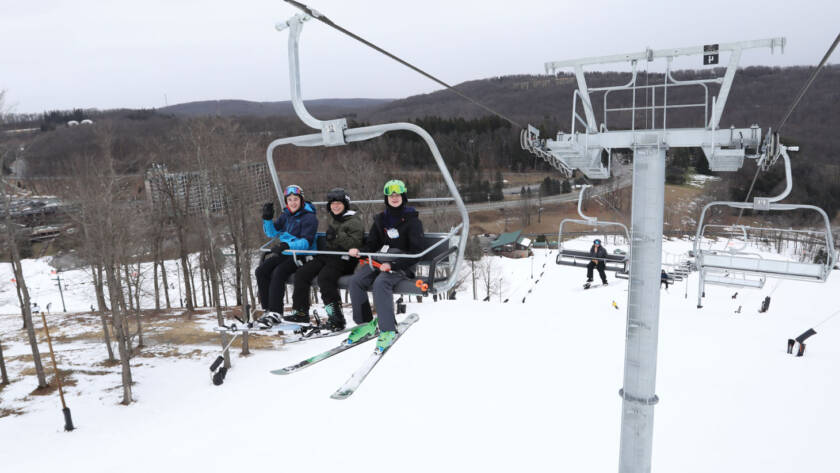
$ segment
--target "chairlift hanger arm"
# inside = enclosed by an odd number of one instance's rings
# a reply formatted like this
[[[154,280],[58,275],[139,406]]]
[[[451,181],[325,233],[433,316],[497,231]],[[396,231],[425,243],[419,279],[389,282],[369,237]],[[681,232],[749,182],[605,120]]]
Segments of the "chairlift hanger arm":
[[[291,5],[299,9],[308,15],[373,49],[407,67],[453,92],[457,95],[490,113],[499,117],[507,121],[518,128],[525,128],[521,124],[465,94],[454,87],[417,67],[393,54],[338,25],[321,13],[313,9],[302,3],[292,0],[283,0]]]
[[[582,203],[585,191],[587,188],[592,187],[590,184],[584,184],[581,188],[579,195],[578,204],[577,209],[578,213],[585,221],[594,223],[597,222],[597,217],[593,217],[585,215],[582,210]]]
[[[442,175],[447,188],[459,211],[461,220],[457,246],[457,256],[454,270],[445,283],[440,286],[443,290],[449,290],[455,283],[455,278],[462,263],[468,235],[469,218],[465,205],[447,168],[439,149],[430,134],[419,126],[409,123],[393,123],[348,129],[346,119],[322,121],[316,119],[309,114],[303,105],[300,89],[299,62],[299,49],[298,44],[303,22],[309,18],[305,15],[296,15],[285,23],[277,26],[278,30],[290,29],[289,46],[289,60],[291,93],[296,112],[303,122],[316,129],[320,129],[320,133],[276,139],[268,146],[266,154],[267,162],[278,197],[282,200],[284,195],[273,157],[274,150],[280,146],[290,144],[297,146],[341,146],[351,142],[362,141],[378,137],[389,131],[410,131],[421,137],[428,147]],[[319,13],[297,2],[287,0],[310,15],[369,45],[374,47],[360,38],[334,24]]]

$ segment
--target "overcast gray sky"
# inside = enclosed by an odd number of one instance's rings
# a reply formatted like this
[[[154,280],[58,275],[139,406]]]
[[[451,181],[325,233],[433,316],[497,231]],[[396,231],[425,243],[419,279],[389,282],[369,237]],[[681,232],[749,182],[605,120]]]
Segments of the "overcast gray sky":
[[[42,0],[35,2],[0,0],[0,27],[5,39],[0,52],[0,88],[7,91],[7,105],[18,114],[70,108],[147,108],[198,100],[237,99],[272,101],[289,99],[286,45],[288,33],[275,31],[273,25],[298,12],[281,0],[118,0]],[[533,0],[529,1],[395,0],[305,0],[335,22],[452,83],[498,75],[543,73],[545,61],[642,51],[647,45],[656,49],[785,36],[789,42],[784,55],[755,49],[743,55],[742,65],[816,65],[837,34],[840,2],[833,0],[810,0],[598,1]],[[318,22],[308,22],[301,38],[304,98],[363,97],[398,98],[439,89],[436,84]],[[677,62],[677,68],[700,68],[700,57]],[[829,62],[838,63],[839,50]]]

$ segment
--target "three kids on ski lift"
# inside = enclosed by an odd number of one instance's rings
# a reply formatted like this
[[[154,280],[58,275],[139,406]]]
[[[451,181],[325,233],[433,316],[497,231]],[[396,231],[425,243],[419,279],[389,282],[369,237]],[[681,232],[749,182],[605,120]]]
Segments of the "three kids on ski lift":
[[[305,200],[303,189],[296,185],[287,186],[284,192],[285,207],[276,219],[272,202],[265,204],[262,213],[264,234],[278,241],[271,246],[272,256],[265,259],[256,270],[259,299],[265,314],[259,321],[264,327],[284,321],[309,324],[309,289],[316,276],[328,317],[325,329],[342,332],[346,327],[337,282],[341,276],[353,274],[348,287],[352,303],[353,319],[357,324],[349,334],[347,343],[354,343],[375,335],[378,329],[377,349],[383,351],[391,345],[396,335],[393,292],[397,284],[414,276],[411,269],[420,258],[396,258],[392,261],[381,260],[375,264],[359,265],[360,252],[399,253],[420,253],[424,248],[424,233],[418,212],[407,204],[407,188],[402,180],[389,180],[383,188],[385,210],[375,216],[366,241],[363,237],[363,225],[357,212],[350,208],[350,197],[343,188],[333,188],[327,194],[327,204],[330,217],[323,248],[317,248],[316,237],[318,222],[314,205]],[[283,304],[286,282],[296,271],[291,312],[283,316]],[[345,252],[345,255],[299,255],[300,268],[289,250],[316,250]],[[374,317],[366,292],[372,289],[378,318]]]

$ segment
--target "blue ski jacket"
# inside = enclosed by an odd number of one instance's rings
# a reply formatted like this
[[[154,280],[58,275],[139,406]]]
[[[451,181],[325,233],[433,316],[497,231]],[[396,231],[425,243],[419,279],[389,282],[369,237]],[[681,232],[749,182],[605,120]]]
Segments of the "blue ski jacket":
[[[279,217],[273,220],[263,220],[263,227],[264,233],[270,238],[275,238],[288,244],[290,249],[299,250],[316,250],[316,235],[318,224],[315,207],[309,202],[305,202],[301,209],[293,214],[289,211],[288,207],[284,207],[283,211]]]

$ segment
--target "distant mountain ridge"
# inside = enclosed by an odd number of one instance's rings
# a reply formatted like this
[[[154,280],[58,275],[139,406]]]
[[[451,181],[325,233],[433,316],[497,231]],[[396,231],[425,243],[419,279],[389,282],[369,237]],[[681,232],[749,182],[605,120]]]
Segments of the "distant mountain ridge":
[[[184,103],[158,108],[159,113],[190,117],[205,116],[254,116],[258,117],[277,116],[295,116],[291,101],[263,102],[258,102],[243,100],[210,100]],[[356,98],[340,99],[317,99],[305,101],[307,109],[314,113],[334,114],[354,114],[361,111],[382,106],[392,101],[394,99],[378,99]]]

